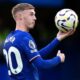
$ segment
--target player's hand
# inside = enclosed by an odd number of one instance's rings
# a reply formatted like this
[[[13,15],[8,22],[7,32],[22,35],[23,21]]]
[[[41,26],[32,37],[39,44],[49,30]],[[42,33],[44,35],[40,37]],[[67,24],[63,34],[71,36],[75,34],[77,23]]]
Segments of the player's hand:
[[[73,35],[76,30],[71,30],[67,32],[63,32],[59,31],[57,34],[57,39],[60,41],[64,39],[69,36]]]
[[[57,56],[59,56],[61,60],[62,64],[65,60],[65,54],[63,52],[62,54],[60,50],[58,50]]]

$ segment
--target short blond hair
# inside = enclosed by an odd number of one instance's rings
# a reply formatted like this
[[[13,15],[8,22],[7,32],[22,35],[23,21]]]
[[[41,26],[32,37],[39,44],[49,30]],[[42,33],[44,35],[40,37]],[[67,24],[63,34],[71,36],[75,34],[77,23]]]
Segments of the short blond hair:
[[[32,5],[28,3],[20,3],[18,4],[12,8],[12,15],[15,20],[16,14],[17,12],[26,10],[30,9],[34,9],[36,8]]]

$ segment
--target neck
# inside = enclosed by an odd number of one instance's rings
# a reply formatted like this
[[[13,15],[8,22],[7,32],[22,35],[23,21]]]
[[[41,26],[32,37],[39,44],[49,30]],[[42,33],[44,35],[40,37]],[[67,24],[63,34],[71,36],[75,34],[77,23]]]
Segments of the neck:
[[[19,22],[20,23],[16,23],[16,29],[14,30],[19,30],[27,32],[29,32],[29,29],[27,28],[28,27],[23,24]]]

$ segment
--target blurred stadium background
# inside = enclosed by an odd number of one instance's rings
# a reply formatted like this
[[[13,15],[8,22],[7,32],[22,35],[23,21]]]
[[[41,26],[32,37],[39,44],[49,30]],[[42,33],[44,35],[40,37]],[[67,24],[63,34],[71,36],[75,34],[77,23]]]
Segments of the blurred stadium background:
[[[61,9],[66,8],[70,8],[74,10],[78,15],[79,17],[80,15],[80,7],[79,0],[73,0],[75,1],[69,0],[0,0],[0,43],[4,40],[8,33],[15,29],[15,23],[11,15],[11,8],[16,4],[22,2],[27,2],[33,4],[36,8],[36,13],[37,19],[36,24],[34,29],[30,32],[35,39],[38,47],[39,49],[45,46],[54,38],[55,38],[56,34],[58,31],[54,23],[54,18],[56,13]],[[63,53],[64,52],[66,56],[66,60],[64,64],[61,64],[54,68],[46,70],[39,71],[40,77],[41,80],[80,80],[80,28],[80,24],[79,24],[75,33],[73,36],[67,38],[60,43],[58,47],[54,50],[53,51],[50,56],[45,58],[48,59],[49,59],[55,56],[58,49],[61,49]],[[7,73],[4,72],[6,69],[6,67],[4,71],[3,71],[3,67],[5,67],[5,65],[1,63],[1,60],[0,63],[0,80],[7,80]]]

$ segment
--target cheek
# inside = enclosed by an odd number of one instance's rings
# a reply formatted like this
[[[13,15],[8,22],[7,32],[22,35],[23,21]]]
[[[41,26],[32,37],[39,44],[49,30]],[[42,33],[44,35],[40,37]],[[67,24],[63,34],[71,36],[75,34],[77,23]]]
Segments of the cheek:
[[[27,22],[31,22],[31,17],[27,17],[26,20]]]
[[[28,24],[29,23],[29,19],[28,18],[24,18],[24,22]]]

